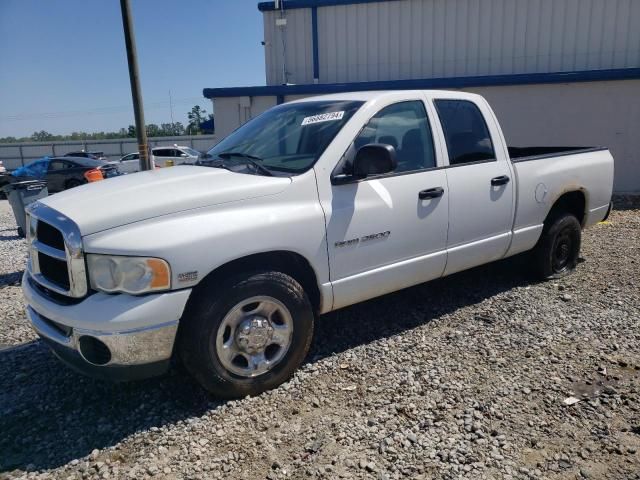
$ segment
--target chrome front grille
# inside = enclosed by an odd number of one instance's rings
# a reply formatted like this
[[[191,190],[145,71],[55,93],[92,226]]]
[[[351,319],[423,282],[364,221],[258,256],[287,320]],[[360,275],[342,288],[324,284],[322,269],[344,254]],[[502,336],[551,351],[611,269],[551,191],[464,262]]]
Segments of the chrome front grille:
[[[84,255],[82,249],[81,234],[76,224],[67,217],[42,203],[36,202],[27,208],[27,239],[29,250],[28,271],[33,280],[48,290],[67,297],[80,298],[87,294],[87,284]]]

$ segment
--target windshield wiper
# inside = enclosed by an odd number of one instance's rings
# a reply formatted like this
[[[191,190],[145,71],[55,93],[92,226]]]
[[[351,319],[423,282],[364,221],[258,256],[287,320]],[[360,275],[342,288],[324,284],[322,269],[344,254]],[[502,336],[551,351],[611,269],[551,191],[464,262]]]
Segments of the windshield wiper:
[[[257,163],[264,160],[259,157],[245,153],[241,152],[236,152],[230,151],[228,152],[217,153],[216,155],[221,158],[226,159],[233,157],[243,158],[248,163],[254,166],[257,170],[261,172],[267,176],[273,176],[273,173],[267,168],[259,163]]]

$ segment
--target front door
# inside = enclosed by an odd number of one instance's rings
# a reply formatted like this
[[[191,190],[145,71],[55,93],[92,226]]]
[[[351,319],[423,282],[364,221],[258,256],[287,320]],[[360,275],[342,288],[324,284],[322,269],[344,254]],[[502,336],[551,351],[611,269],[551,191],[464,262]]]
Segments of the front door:
[[[445,268],[448,215],[448,195],[445,169],[438,169],[432,133],[423,100],[393,103],[378,111],[359,134],[349,150],[354,152],[361,146],[372,143],[381,143],[393,146],[397,152],[398,168],[393,172],[350,183],[332,185],[332,197],[329,205],[322,206],[328,212],[327,233],[331,278],[334,296],[334,308],[338,308],[432,279],[441,276]]]
[[[434,102],[442,127],[447,147],[450,165],[446,172],[450,195],[449,208],[448,260],[445,274],[449,274],[496,260],[504,256],[510,243],[513,214],[513,187],[514,183],[507,159],[500,149],[494,148],[500,142],[498,132],[492,132],[484,118],[491,119],[490,110],[482,111],[476,103],[470,101],[446,98],[435,98]]]

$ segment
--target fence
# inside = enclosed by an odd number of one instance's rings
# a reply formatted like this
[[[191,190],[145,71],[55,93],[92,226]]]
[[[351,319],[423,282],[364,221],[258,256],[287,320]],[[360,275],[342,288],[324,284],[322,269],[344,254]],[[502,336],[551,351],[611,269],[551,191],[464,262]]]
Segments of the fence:
[[[120,138],[122,139],[98,140],[85,140],[42,142],[10,143],[0,144],[0,159],[8,170],[13,170],[28,163],[32,160],[46,156],[62,156],[67,153],[80,150],[104,152],[104,156],[111,160],[117,159],[128,153],[137,152],[137,140],[133,138]],[[149,138],[150,147],[174,145],[188,146],[197,150],[206,151],[217,142],[217,137],[213,135],[199,135],[193,136],[158,137]]]

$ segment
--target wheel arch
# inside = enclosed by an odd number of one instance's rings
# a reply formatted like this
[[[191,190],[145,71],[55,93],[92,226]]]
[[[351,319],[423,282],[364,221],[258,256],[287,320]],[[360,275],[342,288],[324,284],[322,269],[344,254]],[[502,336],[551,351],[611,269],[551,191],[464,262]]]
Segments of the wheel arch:
[[[583,189],[577,189],[562,193],[554,202],[545,219],[545,226],[548,225],[549,220],[553,218],[556,214],[566,212],[570,213],[576,216],[576,217],[583,228],[586,220],[586,210],[587,200],[586,195]]]
[[[272,270],[287,274],[296,280],[303,288],[316,312],[320,310],[322,300],[316,272],[309,261],[302,255],[293,251],[281,250],[256,253],[237,258],[217,267],[206,275],[196,286],[192,295],[196,294],[207,286],[214,284],[224,278],[228,278],[242,273],[260,270]]]

